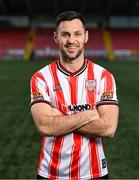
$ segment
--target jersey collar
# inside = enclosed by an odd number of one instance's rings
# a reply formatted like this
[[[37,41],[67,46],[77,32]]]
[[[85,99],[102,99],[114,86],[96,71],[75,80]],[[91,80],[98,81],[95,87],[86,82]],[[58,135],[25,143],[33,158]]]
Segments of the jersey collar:
[[[81,68],[73,73],[73,72],[68,71],[68,70],[63,67],[59,60],[57,62],[57,66],[59,70],[63,73],[68,76],[77,76],[81,74],[83,72],[84,72],[87,67],[88,60],[86,59],[85,59],[83,64]]]

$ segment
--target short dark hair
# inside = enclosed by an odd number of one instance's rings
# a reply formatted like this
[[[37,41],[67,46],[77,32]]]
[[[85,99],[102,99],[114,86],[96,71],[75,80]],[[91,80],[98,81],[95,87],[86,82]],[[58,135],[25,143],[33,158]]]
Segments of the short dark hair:
[[[82,22],[84,29],[86,29],[85,20],[82,14],[78,12],[74,11],[65,11],[63,12],[57,16],[56,21],[56,31],[58,28],[59,24],[63,21],[70,21],[74,19],[78,19]]]

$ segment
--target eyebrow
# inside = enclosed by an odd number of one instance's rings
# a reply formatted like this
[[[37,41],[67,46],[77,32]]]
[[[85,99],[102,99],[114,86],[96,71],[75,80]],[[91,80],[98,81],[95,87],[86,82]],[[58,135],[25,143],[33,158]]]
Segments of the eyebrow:
[[[82,31],[81,30],[77,30],[72,33],[82,33]],[[62,31],[61,34],[63,33],[67,33],[70,34],[70,32],[66,31]]]

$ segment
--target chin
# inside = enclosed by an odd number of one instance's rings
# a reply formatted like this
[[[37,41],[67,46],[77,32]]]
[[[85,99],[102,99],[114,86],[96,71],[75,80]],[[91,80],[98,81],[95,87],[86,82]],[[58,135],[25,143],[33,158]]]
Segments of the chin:
[[[75,56],[73,57],[67,57],[68,60],[73,61],[77,59],[79,57]]]
[[[80,55],[80,53],[76,53],[74,54],[70,55],[72,54],[68,55],[67,53],[67,58],[71,60],[73,60],[77,59]]]
[[[77,59],[77,57],[78,59],[81,54],[83,52],[81,51],[73,53],[69,53],[65,51],[62,51],[61,53],[63,57],[65,60],[66,61],[73,61]]]

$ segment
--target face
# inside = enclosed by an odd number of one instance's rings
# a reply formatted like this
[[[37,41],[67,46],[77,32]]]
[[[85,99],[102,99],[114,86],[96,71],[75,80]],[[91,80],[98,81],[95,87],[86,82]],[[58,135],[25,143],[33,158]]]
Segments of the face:
[[[60,50],[60,54],[63,60],[67,61],[68,60],[74,60],[80,57],[83,57],[84,49],[84,44],[87,42],[88,38],[88,32],[84,30],[84,28],[82,22],[78,19],[73,19],[75,20],[67,21],[62,21],[59,25],[57,32],[54,33],[54,37],[55,41],[59,46]]]

